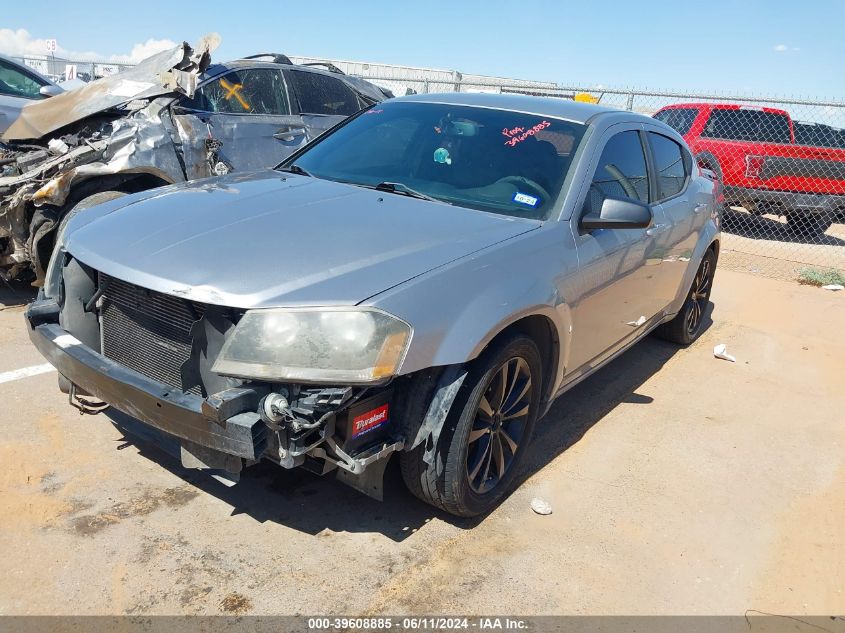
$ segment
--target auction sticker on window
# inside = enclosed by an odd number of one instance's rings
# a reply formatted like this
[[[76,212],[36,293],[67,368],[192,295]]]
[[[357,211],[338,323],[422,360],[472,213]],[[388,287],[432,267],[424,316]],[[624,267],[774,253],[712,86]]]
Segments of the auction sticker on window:
[[[520,192],[516,192],[511,201],[535,208],[540,200],[536,197]]]

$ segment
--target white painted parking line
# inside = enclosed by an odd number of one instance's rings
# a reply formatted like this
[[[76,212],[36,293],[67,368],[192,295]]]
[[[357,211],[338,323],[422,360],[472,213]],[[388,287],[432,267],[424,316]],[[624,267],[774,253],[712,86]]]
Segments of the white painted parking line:
[[[50,372],[55,371],[55,368],[49,364],[43,364],[0,373],[0,384],[17,380]]]

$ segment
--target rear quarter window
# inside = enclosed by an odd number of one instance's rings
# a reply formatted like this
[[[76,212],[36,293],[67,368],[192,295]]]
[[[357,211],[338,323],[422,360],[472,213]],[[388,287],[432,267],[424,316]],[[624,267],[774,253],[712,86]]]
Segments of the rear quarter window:
[[[657,178],[658,201],[672,197],[678,194],[684,189],[691,170],[691,158],[681,145],[669,138],[649,131],[648,136],[652,148]]]

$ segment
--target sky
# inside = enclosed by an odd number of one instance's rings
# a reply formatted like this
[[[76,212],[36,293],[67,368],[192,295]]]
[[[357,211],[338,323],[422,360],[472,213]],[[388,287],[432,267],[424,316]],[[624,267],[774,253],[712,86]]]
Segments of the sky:
[[[845,0],[807,0],[803,3],[760,0],[710,0],[706,3],[607,0],[490,2],[450,0],[329,2],[275,1],[178,3],[152,0],[132,4],[112,1],[58,2],[32,0],[5,4],[0,29],[0,53],[44,52],[46,38],[57,39],[60,56],[86,55],[114,61],[136,61],[176,41],[194,42],[205,33],[218,32],[223,41],[212,57],[220,61],[268,50],[287,54],[459,70],[464,73],[476,73],[577,85],[845,100]]]

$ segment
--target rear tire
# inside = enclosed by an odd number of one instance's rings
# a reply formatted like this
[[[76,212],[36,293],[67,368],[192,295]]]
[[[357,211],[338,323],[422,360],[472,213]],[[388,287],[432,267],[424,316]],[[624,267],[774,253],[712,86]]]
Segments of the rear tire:
[[[670,321],[658,327],[655,333],[660,337],[671,342],[686,346],[695,341],[701,334],[704,317],[711,293],[717,258],[715,252],[709,248],[705,253],[680,312]]]
[[[453,515],[466,517],[478,515],[492,510],[510,489],[531,438],[539,409],[542,380],[542,361],[534,340],[520,334],[509,338],[487,351],[470,365],[468,374],[447,416],[430,465],[424,461],[426,442],[400,457],[401,471],[407,487],[418,498]]]

